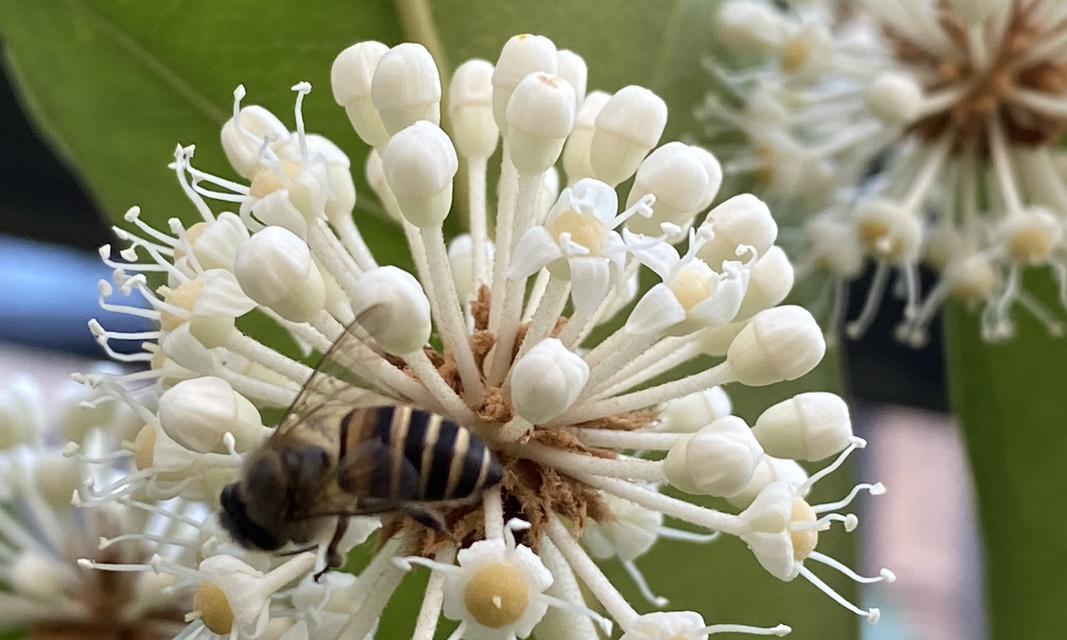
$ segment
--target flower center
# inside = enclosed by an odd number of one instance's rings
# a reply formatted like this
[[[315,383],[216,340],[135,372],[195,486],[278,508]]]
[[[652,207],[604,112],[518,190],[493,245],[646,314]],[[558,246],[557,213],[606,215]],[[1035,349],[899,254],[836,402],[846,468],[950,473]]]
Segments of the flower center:
[[[569,234],[572,242],[582,245],[594,255],[601,255],[604,248],[604,240],[607,231],[604,225],[593,216],[583,214],[573,211],[565,211],[557,216],[548,226],[549,230],[558,242],[564,233]]]
[[[257,173],[251,182],[249,195],[257,199],[262,198],[286,187],[273,168],[265,168]],[[301,172],[301,167],[300,163],[292,161],[283,161],[280,166],[283,173],[290,179],[294,178]]]
[[[204,286],[198,278],[181,284],[164,296],[165,302],[171,305],[191,312]],[[161,315],[161,330],[166,331],[172,331],[186,321],[186,319],[164,311]]]
[[[712,280],[709,274],[693,266],[686,266],[681,269],[670,285],[672,290],[684,308],[688,311],[708,298],[711,294]]]
[[[791,531],[791,535],[794,551],[794,559],[799,562],[804,560],[815,550],[818,540],[818,531],[813,529]],[[804,499],[797,498],[794,502],[791,517],[791,523],[814,523],[818,518],[812,507]]]
[[[988,300],[997,284],[997,275],[991,264],[986,260],[979,258],[970,258],[962,260],[959,264],[949,265],[946,275],[950,282],[950,293],[955,299],[968,304],[976,304]]]
[[[1019,263],[1033,265],[1045,262],[1053,250],[1056,240],[1055,236],[1045,226],[1038,224],[1031,224],[1017,230],[1010,238],[1008,244],[1008,250],[1012,259]]]
[[[464,595],[466,608],[478,623],[490,628],[499,628],[513,624],[521,618],[530,603],[530,588],[522,572],[509,564],[501,562],[488,565],[480,569],[467,584]]]
[[[859,223],[859,230],[860,236],[869,253],[874,256],[889,259],[899,257],[903,248],[899,239],[895,237],[889,225],[885,220],[874,218],[866,218]]]
[[[224,591],[214,584],[205,582],[200,585],[194,595],[193,610],[200,613],[201,619],[211,632],[221,635],[225,635],[231,633],[234,621],[234,616]]]

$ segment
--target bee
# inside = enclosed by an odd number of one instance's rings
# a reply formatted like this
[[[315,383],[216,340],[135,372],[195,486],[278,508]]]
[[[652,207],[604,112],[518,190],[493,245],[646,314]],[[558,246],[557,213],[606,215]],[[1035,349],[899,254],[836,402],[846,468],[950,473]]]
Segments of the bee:
[[[358,406],[370,393],[352,383],[349,368],[337,365],[347,350],[344,343],[351,334],[347,331],[330,349],[271,436],[246,455],[238,481],[225,486],[220,495],[220,524],[238,544],[249,549],[276,552],[291,543],[314,549],[313,542],[324,538],[331,523],[335,526],[326,552],[327,570],[339,567],[343,561],[338,549],[351,517],[399,512],[443,533],[445,524],[435,508],[475,501],[489,488],[502,482],[502,464],[474,432],[437,414],[407,405]]]

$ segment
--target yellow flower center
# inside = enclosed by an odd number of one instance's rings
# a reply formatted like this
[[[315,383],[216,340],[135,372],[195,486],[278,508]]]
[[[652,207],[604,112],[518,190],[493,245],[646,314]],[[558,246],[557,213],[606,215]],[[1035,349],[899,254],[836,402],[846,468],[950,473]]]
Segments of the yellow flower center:
[[[861,221],[859,225],[860,238],[871,255],[886,259],[892,259],[899,258],[903,253],[903,244],[900,239],[893,235],[889,226],[885,221],[875,218],[868,218]]]
[[[587,248],[594,255],[602,255],[607,230],[603,224],[592,215],[584,215],[574,211],[565,211],[557,216],[548,226],[549,231],[558,241],[564,233],[569,233],[572,241]]]
[[[1008,246],[1009,252],[1014,261],[1028,265],[1035,265],[1046,261],[1053,250],[1055,240],[1053,235],[1048,229],[1038,225],[1031,225],[1015,232],[1010,239]]]
[[[255,198],[262,198],[285,187],[282,181],[272,168],[265,168],[257,173],[251,182],[249,194]],[[286,177],[291,179],[296,177],[301,172],[301,165],[293,161],[286,161],[281,163],[281,168]]]
[[[194,595],[193,610],[200,614],[200,618],[211,632],[224,636],[232,632],[234,616],[224,591],[216,585],[205,582],[200,585]]]
[[[464,595],[465,607],[479,624],[494,629],[512,624],[519,620],[528,607],[530,600],[530,590],[527,580],[521,571],[512,565],[502,562],[482,566],[467,584]]]
[[[188,311],[192,310],[205,284],[198,279],[188,281],[168,292],[164,297],[164,301],[171,305]],[[161,315],[160,323],[162,331],[172,331],[186,321],[186,319],[164,311]]]
[[[818,531],[813,529],[791,531],[791,537],[794,550],[794,559],[799,562],[804,560],[815,550],[818,540]],[[804,499],[797,498],[794,502],[791,517],[791,523],[814,523],[818,518],[812,507]]]
[[[685,266],[676,276],[670,286],[679,301],[686,311],[706,300],[712,294],[712,281],[711,274],[691,266]]]

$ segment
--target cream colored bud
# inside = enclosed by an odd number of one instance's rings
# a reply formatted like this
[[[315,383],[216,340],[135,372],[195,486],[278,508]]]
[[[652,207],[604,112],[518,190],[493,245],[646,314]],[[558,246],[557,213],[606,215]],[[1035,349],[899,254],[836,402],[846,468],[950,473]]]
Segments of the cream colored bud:
[[[788,296],[794,283],[794,270],[785,252],[779,246],[772,246],[755,264],[750,273],[748,288],[737,317],[742,319],[750,317],[761,311],[778,305]]]
[[[256,447],[269,432],[263,425],[256,407],[222,378],[207,376],[181,381],[166,391],[159,398],[159,419],[161,428],[172,439],[188,449],[201,453],[225,453],[223,439],[226,433],[233,434],[237,450],[244,451]]]
[[[420,284],[410,273],[393,266],[383,266],[366,272],[360,276],[356,290],[357,295],[352,301],[352,310],[361,326],[388,352],[395,355],[404,355],[418,351],[428,342],[431,331],[430,305]]]
[[[730,0],[719,7],[716,23],[716,34],[724,46],[739,53],[761,55],[772,53],[781,47],[788,34],[788,22],[776,8],[767,3],[750,0]]]
[[[711,182],[703,161],[688,145],[680,142],[670,142],[654,150],[639,166],[627,200],[627,207],[634,205],[640,198],[647,194],[654,195],[653,215],[648,218],[634,216],[627,222],[627,227],[634,232],[652,236],[661,234],[661,224],[670,223],[682,228],[688,227],[704,202]]]
[[[735,416],[726,416],[716,420],[696,433],[681,440],[670,449],[664,463],[664,472],[671,485],[689,493],[722,497],[735,494],[743,489],[750,480],[758,464],[765,454],[744,420]]]
[[[570,50],[559,50],[557,53],[558,75],[572,86],[574,90],[576,103],[576,108],[580,108],[585,98],[587,88],[588,70],[584,58]]]
[[[662,413],[663,427],[666,431],[694,433],[707,426],[718,419],[730,415],[732,411],[731,401],[725,391],[719,385],[667,402]]]
[[[257,232],[239,248],[235,263],[235,273],[242,290],[257,303],[273,310],[286,319],[296,322],[306,322],[317,316],[323,309],[325,302],[325,284],[306,243],[291,232],[281,227],[271,226]]]
[[[694,145],[690,145],[689,148],[695,154],[704,167],[709,179],[706,192],[698,210],[702,211],[706,209],[710,206],[717,196],[721,187],[723,179],[723,171],[721,165],[715,156],[707,150],[699,146]]]
[[[474,267],[474,247],[472,237],[468,234],[462,234],[452,239],[448,246],[448,256],[453,277],[459,299],[463,302],[473,301],[477,295]],[[494,254],[494,244],[490,241],[486,241],[486,251],[488,260],[487,269],[491,272]]]
[[[504,45],[494,68],[492,79],[493,91],[493,106],[494,118],[500,131],[506,131],[506,112],[512,93],[519,83],[528,75],[538,72],[555,74],[558,69],[557,51],[554,43],[546,37],[529,34],[522,34],[511,37]]]
[[[383,168],[388,185],[395,196],[402,215],[410,222],[418,227],[429,228],[440,225],[448,215],[451,207],[453,179],[458,170],[458,160],[455,149],[448,135],[436,125],[426,121],[419,121],[393,136],[382,155]]]
[[[588,380],[590,370],[588,364],[579,356],[565,347],[559,339],[551,338],[541,341],[527,352],[513,367],[511,375],[511,398],[517,413],[531,424],[540,424],[560,415],[576,401]]]
[[[353,45],[342,51],[335,60],[331,69],[331,82],[335,101],[345,109],[353,128],[361,139],[372,147],[381,147],[387,142],[389,136],[379,114],[372,101],[371,94],[372,80],[380,59],[389,49],[386,45],[375,41],[364,41]]]
[[[733,197],[716,206],[708,215],[701,227],[712,231],[713,236],[710,241],[703,245],[698,252],[698,256],[714,269],[719,269],[724,260],[738,260],[738,248],[743,245],[751,246],[761,256],[767,252],[777,238],[778,228],[766,204],[752,194],[742,194]]]
[[[377,150],[371,150],[367,157],[365,167],[365,176],[368,184],[378,198],[389,217],[399,224],[403,222],[404,218],[400,213],[396,198],[387,182],[381,157]]]
[[[473,59],[465,62],[456,69],[451,81],[449,95],[449,113],[452,136],[458,152],[461,156],[471,158],[487,158],[493,154],[498,143],[499,131],[493,116],[492,102],[493,96],[492,76],[493,72],[493,65],[485,60]]]
[[[874,258],[894,264],[904,264],[918,259],[923,237],[923,223],[919,216],[893,201],[879,198],[860,203],[856,211],[857,226],[861,242],[868,254]]]
[[[595,128],[590,147],[590,163],[597,178],[612,185],[617,185],[632,176],[644,158],[658,143],[666,124],[668,111],[665,102],[653,92],[643,87],[631,85],[617,91],[601,109],[595,120]]]
[[[72,495],[83,488],[86,475],[82,461],[73,456],[66,456],[59,452],[43,452],[34,458],[32,473],[34,485],[41,497],[45,499],[52,508],[62,509],[69,508]]]
[[[231,165],[238,174],[247,179],[252,179],[262,168],[261,159],[263,140],[280,141],[286,139],[290,134],[288,128],[270,111],[260,106],[251,105],[241,108],[239,114],[240,128],[232,117],[221,128],[221,141],[223,149]]]
[[[761,386],[796,379],[808,373],[822,360],[826,347],[823,333],[810,313],[800,306],[787,305],[765,310],[756,315],[744,327],[730,345],[727,354],[727,365],[737,381],[747,386]]]
[[[573,87],[558,76],[540,72],[529,75],[518,84],[513,92],[506,111],[509,156],[519,173],[525,175],[536,175],[544,172],[558,160],[567,137],[573,131],[576,110]]]
[[[371,97],[388,133],[393,135],[416,122],[426,120],[438,126],[440,120],[440,103],[442,92],[438,71],[433,57],[425,47],[416,43],[404,43],[394,47],[384,54],[379,61],[372,80]]]
[[[922,106],[923,92],[921,87],[914,78],[904,73],[891,71],[883,73],[876,77],[867,90],[865,98],[868,109],[879,119],[891,126],[901,126],[911,123],[918,115]]]
[[[575,126],[565,145],[562,155],[562,164],[567,177],[568,184],[573,184],[582,179],[593,177],[594,173],[590,159],[590,151],[596,118],[603,107],[610,99],[611,95],[602,91],[595,91],[588,94],[577,112]]]
[[[843,450],[850,444],[853,435],[848,406],[838,395],[825,392],[811,392],[800,394],[770,407],[757,420],[752,431],[768,454],[776,457],[812,461],[822,460]]]

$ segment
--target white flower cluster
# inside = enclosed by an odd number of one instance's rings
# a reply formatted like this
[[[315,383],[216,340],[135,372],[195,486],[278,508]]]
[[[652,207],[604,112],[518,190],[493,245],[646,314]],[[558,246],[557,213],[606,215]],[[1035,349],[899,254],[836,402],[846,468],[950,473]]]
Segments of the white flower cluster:
[[[221,140],[240,182],[205,173],[191,166],[192,148],[178,148],[173,169],[202,220],[190,226],[174,218],[166,231],[150,227],[131,209],[118,262],[103,248],[115,282],[100,284],[103,308],[153,319],[159,330],[125,335],[91,323],[95,336],[117,358],[147,366],[125,376],[89,375],[86,383],[127,400],[144,425],[124,446],[135,467],[118,480],[82,491],[84,502],[109,503],[140,495],[218,505],[219,491],[237,477],[242,456],[270,435],[258,409],[290,405],[313,369],[244,332],[237,321],[254,309],[271,319],[305,349],[325,352],[343,336],[347,347],[332,360],[344,364],[345,396],[364,404],[408,404],[440,414],[479,435],[501,461],[505,479],[476,502],[442,513],[453,539],[440,540],[426,527],[387,513],[375,560],[357,577],[330,573],[321,587],[305,579],[291,596],[286,585],[322,566],[322,552],[279,560],[235,547],[184,564],[168,559],[94,566],[115,570],[155,570],[197,587],[183,638],[204,636],[309,638],[368,637],[406,572],[422,565],[432,572],[412,638],[433,639],[441,615],[460,624],[452,637],[590,639],[617,624],[626,640],[699,639],[720,631],[783,635],[790,629],[708,624],[695,612],[638,613],[591,559],[618,557],[653,604],[662,607],[634,563],[660,538],[703,542],[725,533],[743,538],[763,566],[783,581],[802,576],[849,609],[874,621],[879,611],[858,609],[819,580],[804,563],[816,562],[868,582],[814,549],[819,535],[839,520],[851,531],[857,518],[836,513],[862,491],[880,492],[880,485],[860,485],[842,501],[811,506],[806,497],[811,487],[864,442],[854,436],[844,401],[829,393],[803,394],[767,409],[751,428],[731,411],[720,384],[763,386],[804,376],[826,351],[821,331],[808,311],[780,304],[792,286],[792,267],[776,242],[777,228],[766,205],[748,194],[726,200],[694,224],[716,197],[722,173],[710,152],[677,142],[660,143],[668,112],[662,99],[640,86],[586,94],[584,61],[541,36],[519,35],[506,42],[495,65],[476,59],[456,68],[449,90],[450,135],[440,128],[442,88],[434,58],[418,44],[358,43],[340,53],[332,69],[333,95],[369,147],[368,181],[409,242],[415,273],[377,263],[352,217],[356,196],[346,156],[327,139],[305,132],[300,106],[311,86],[297,83],[295,132],[262,107],[240,105],[241,89]],[[452,213],[454,179],[461,162],[466,167],[470,233],[446,244],[441,225]],[[486,166],[503,139],[494,232],[490,234]],[[712,510],[659,492],[664,488],[727,498],[739,513]],[[628,310],[623,326],[599,342],[589,340],[592,329]],[[687,376],[675,372],[678,365],[709,355],[720,363]],[[661,281],[635,301],[640,265],[646,265]],[[797,461],[837,460],[809,478]],[[115,291],[144,298],[145,307],[112,302]],[[111,351],[115,340],[142,345],[132,356]],[[585,606],[581,584],[613,621]],[[368,537],[373,522],[341,545],[346,549]],[[707,532],[666,528],[665,516]],[[567,185],[558,193],[557,162],[563,165]],[[633,177],[624,205],[615,190]]]
[[[755,174],[773,202],[788,203],[795,217],[790,221],[799,255],[798,273],[820,270],[833,279],[824,299],[833,298],[833,324],[841,324],[845,310],[844,283],[861,275],[867,258],[877,265],[863,313],[846,327],[850,336],[860,336],[874,317],[894,271],[900,272],[898,291],[907,300],[897,338],[916,347],[925,343],[929,323],[948,297],[982,311],[982,330],[987,341],[1009,338],[1015,329],[1011,313],[1016,304],[1045,324],[1054,336],[1062,333],[1062,320],[1021,284],[1022,272],[1033,267],[1050,270],[1058,285],[1060,302],[1067,308],[1067,174],[1056,148],[1067,125],[1067,5],[1058,0],[890,0],[775,2],[760,0],[727,0],[717,15],[719,40],[747,66],[736,72],[709,65],[733,97],[710,96],[700,110],[710,133],[740,130],[748,140],[727,165],[727,174]],[[938,275],[936,286],[921,293],[917,271],[921,263]]]

